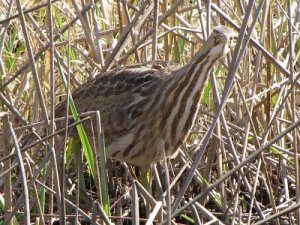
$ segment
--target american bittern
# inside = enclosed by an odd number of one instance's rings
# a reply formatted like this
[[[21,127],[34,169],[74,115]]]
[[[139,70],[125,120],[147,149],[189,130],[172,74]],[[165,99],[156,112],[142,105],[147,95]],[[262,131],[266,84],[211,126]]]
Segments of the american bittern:
[[[149,67],[141,66],[137,68],[128,67],[120,68],[101,74],[77,89],[73,94],[74,101],[79,112],[99,110],[101,115],[101,119],[105,137],[107,157],[129,163],[136,166],[141,166],[162,160],[165,156],[170,157],[176,154],[179,147],[186,138],[194,122],[202,92],[206,81],[213,66],[221,57],[228,53],[235,35],[234,31],[224,26],[218,26],[213,31],[207,41],[189,63],[177,69],[161,68],[153,66]],[[65,103],[62,103],[57,109],[57,116],[62,116],[64,112]]]

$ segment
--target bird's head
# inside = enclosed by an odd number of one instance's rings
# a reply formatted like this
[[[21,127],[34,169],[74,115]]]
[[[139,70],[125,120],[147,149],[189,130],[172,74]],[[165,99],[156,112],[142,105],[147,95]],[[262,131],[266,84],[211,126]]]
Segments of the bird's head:
[[[227,54],[231,48],[235,45],[235,41],[237,36],[237,33],[232,29],[228,27],[224,26],[216,26],[213,31],[209,37],[207,41],[207,46],[206,44],[207,50],[209,55],[213,57],[221,57]]]

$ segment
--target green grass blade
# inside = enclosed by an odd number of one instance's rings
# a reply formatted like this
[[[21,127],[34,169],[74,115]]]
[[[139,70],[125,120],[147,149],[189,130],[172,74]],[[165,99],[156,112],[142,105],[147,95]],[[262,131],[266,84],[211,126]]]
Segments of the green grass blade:
[[[77,124],[76,127],[82,146],[84,153],[85,156],[88,163],[88,166],[93,177],[94,179],[95,177],[95,166],[94,162],[95,162],[93,155],[92,149],[90,144],[86,133],[84,129],[83,124]],[[74,119],[74,121],[77,121],[79,119],[79,115],[74,103],[74,101],[70,93],[68,93],[69,103],[69,107],[71,112]],[[58,59],[57,58],[58,65],[60,66],[58,66],[63,83],[64,86],[67,91],[67,82],[64,74]]]
[[[106,159],[105,144],[104,137],[103,133],[101,133],[99,147],[100,145],[100,151],[102,151],[102,156],[104,157],[100,157],[100,165],[101,177],[100,175],[101,183],[101,197],[104,210],[108,216],[111,216],[110,211],[109,189],[108,186],[108,177],[106,169]]]

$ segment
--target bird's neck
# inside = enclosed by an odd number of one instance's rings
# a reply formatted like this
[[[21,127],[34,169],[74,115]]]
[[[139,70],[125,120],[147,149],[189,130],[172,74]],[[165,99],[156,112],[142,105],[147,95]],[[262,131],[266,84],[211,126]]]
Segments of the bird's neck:
[[[202,77],[207,78],[210,74],[206,72],[211,69],[213,65],[217,60],[221,58],[222,54],[212,54],[213,50],[214,49],[202,49],[195,55],[189,63],[183,66],[175,72],[174,77],[173,75],[170,79],[170,83],[176,83],[174,84],[178,86],[178,82],[183,83],[190,85],[192,81],[195,81],[198,77],[198,81],[202,79]]]
[[[185,106],[184,102],[189,99],[191,100],[192,98],[196,101],[199,102],[202,93],[206,82],[212,68],[214,64],[222,55],[210,55],[210,51],[205,52],[201,51],[194,56],[190,63],[185,65],[179,69],[173,74],[168,81],[168,87],[165,89],[169,89],[169,94],[167,93],[169,100],[174,99],[182,105]]]
[[[167,100],[162,107],[166,107],[161,123],[161,127],[166,133],[168,142],[167,146],[171,145],[173,147],[178,148],[182,142],[187,137],[188,133],[192,126],[195,119],[203,89],[210,72],[213,65],[221,56],[211,56],[209,51],[205,52],[199,52],[190,63],[184,66],[174,73],[168,81],[164,91]]]

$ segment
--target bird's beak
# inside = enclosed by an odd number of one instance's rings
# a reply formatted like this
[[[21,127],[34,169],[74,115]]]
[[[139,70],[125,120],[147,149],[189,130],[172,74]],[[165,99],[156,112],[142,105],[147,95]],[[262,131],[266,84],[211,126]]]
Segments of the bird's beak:
[[[229,41],[228,42],[228,43],[225,47],[223,52],[223,56],[227,54],[228,52],[229,54],[229,51],[235,47],[237,42],[237,38],[234,36],[232,37],[231,37]]]
[[[230,40],[229,44],[229,48],[234,48],[236,46],[237,42],[237,36],[233,36]]]

